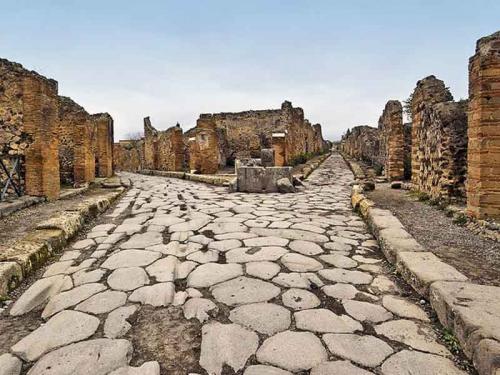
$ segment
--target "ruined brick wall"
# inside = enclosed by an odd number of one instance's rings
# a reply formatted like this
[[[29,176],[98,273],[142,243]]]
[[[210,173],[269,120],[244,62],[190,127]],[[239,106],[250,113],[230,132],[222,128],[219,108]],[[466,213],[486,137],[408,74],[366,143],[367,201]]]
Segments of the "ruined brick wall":
[[[46,196],[51,199],[57,197],[59,193],[59,186],[57,126],[57,93],[58,89],[56,81],[44,77],[35,72],[26,70],[19,64],[0,58],[0,154],[21,157],[22,188],[28,194],[40,196]],[[56,140],[52,141],[53,136]]]
[[[191,157],[189,165],[191,170],[195,170],[202,174],[213,174],[218,171],[222,163],[222,151],[220,147],[220,138],[216,122],[212,117],[201,117],[197,122],[194,138],[190,142],[190,153]]]
[[[381,137],[379,128],[375,128],[364,125],[362,126],[357,126],[348,131],[343,138],[341,145],[342,150],[350,156],[356,159],[365,161],[370,164],[381,168],[384,165],[381,162],[380,139]]]
[[[432,198],[465,198],[465,184],[467,169],[467,125],[466,102],[450,102],[436,103],[424,110],[421,125],[419,143],[419,167],[418,180],[419,184],[415,186],[421,191],[428,193]]]
[[[416,87],[413,92],[411,101],[412,121],[412,183],[416,186],[421,186],[420,179],[421,173],[420,164],[423,151],[425,145],[420,140],[422,136],[421,133],[424,111],[428,108],[437,103],[453,100],[452,96],[445,86],[444,82],[431,75],[417,82]]]
[[[384,166],[385,176],[389,181],[400,180],[404,178],[404,154],[405,150],[403,125],[402,116],[402,106],[400,102],[396,100],[391,100],[387,102],[379,121],[380,141],[379,160],[384,161]]]
[[[97,133],[95,150],[96,148],[96,175],[99,177],[111,177],[113,174],[113,154],[114,132],[114,125],[112,117],[107,113],[99,113],[91,116],[95,124]]]
[[[114,170],[119,171],[138,172],[143,169],[144,159],[144,140],[121,140],[113,145],[113,165]]]
[[[476,54],[469,59],[469,111],[468,134],[468,169],[467,208],[469,213],[479,218],[500,218],[500,31],[489,36],[479,39],[476,45]]]
[[[411,180],[411,164],[412,142],[412,123],[405,123],[403,127],[404,139],[404,180]]]
[[[185,148],[182,130],[178,124],[175,126],[163,131],[159,131],[152,126],[149,117],[144,118],[144,150],[145,168],[148,169],[170,171],[184,171]]]

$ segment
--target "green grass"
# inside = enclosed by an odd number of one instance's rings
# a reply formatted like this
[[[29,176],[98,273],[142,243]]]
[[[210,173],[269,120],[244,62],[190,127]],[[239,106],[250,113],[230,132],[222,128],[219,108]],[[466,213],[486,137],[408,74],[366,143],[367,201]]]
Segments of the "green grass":
[[[445,328],[443,332],[443,340],[450,350],[450,351],[454,353],[458,353],[461,349],[458,340],[450,329]]]

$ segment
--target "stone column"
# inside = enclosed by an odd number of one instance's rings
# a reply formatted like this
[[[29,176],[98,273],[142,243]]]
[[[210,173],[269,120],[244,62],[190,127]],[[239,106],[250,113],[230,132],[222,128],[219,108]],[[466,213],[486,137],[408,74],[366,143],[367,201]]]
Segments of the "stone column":
[[[383,143],[385,148],[386,149],[381,151],[384,152],[385,168],[385,176],[389,181],[400,180],[404,179],[404,137],[402,115],[402,106],[400,102],[396,100],[391,100],[387,102],[382,115],[379,121],[379,127],[382,131],[381,135],[384,139]]]
[[[414,187],[418,189],[421,185],[421,181],[420,177],[422,173],[421,169],[422,147],[425,147],[425,142],[421,140],[423,118],[426,110],[434,104],[447,101],[454,100],[451,94],[445,86],[444,82],[431,75],[417,82],[416,87],[412,95],[411,107],[412,111],[412,157],[411,166],[412,176],[411,180]]]
[[[285,166],[286,160],[286,133],[272,133],[272,145],[274,152],[274,165],[280,167]]]
[[[468,170],[467,193],[467,209],[470,214],[479,218],[500,218],[500,31],[478,40],[475,55],[469,59],[469,106],[468,129]]]
[[[60,187],[58,145],[58,123],[57,82],[50,80],[46,80],[38,76],[27,75],[23,80],[23,111],[25,131],[32,137],[33,142],[27,150],[25,163],[26,173],[26,194],[37,196],[44,196],[51,200],[59,197]]]
[[[97,124],[97,142],[98,170],[98,177],[111,177],[113,174],[113,120],[108,113],[93,115]]]
[[[197,120],[197,124],[196,141],[198,145],[199,154],[200,172],[203,174],[213,174],[217,173],[219,167],[220,151],[215,120],[210,117],[204,117]]]
[[[95,126],[93,120],[84,113],[79,113],[77,123],[74,127],[74,142],[75,146],[74,153],[74,181],[76,186],[94,181],[95,177],[95,162],[94,155],[92,151],[92,137]]]

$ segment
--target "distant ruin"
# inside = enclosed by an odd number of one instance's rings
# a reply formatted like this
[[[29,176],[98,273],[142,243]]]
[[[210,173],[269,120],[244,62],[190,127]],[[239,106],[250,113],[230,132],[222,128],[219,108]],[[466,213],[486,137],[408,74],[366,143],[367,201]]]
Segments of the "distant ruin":
[[[468,212],[472,215],[481,218],[500,218],[500,103],[497,99],[500,95],[500,31],[490,36],[481,39],[477,42],[476,53],[469,61],[469,100],[453,101],[453,97],[443,81],[431,75],[417,82],[416,87],[410,97],[412,124],[402,125],[402,104],[395,100],[388,102],[380,119],[378,128],[363,126],[354,127],[343,136],[340,147],[345,153],[354,158],[365,161],[380,170],[384,169],[385,177],[390,181],[410,175],[413,189],[423,192],[436,199],[466,200]]]
[[[113,119],[106,113],[91,115],[69,98],[58,96],[58,84],[56,80],[46,78],[33,71],[28,71],[19,64],[0,58],[0,156],[9,171],[13,163],[18,163],[21,177],[21,188],[27,195],[42,196],[52,199],[59,197],[61,183],[79,185],[92,182],[96,176],[107,177],[112,175],[113,151]],[[7,177],[5,171],[0,171],[2,181]]]
[[[303,109],[292,106],[291,102],[285,101],[280,109],[251,111],[232,113],[200,114],[195,127],[183,133],[178,125],[163,131],[155,130],[147,116],[144,121],[144,138],[138,142],[122,141],[115,145],[115,165],[118,170],[131,170],[150,169],[168,171],[188,171],[204,174],[214,174],[228,166],[232,168],[237,160],[260,157],[262,149],[274,148],[276,166],[290,165],[298,155],[312,155],[321,153],[329,147],[322,137],[321,124],[312,125],[304,117]],[[142,159],[131,165],[125,154],[142,154]],[[128,164],[122,164],[126,159]]]

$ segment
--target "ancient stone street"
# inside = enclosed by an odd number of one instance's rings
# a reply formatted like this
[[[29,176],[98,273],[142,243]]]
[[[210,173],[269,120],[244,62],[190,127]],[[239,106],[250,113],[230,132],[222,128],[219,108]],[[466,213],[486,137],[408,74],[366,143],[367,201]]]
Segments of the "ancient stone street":
[[[0,355],[0,374],[175,374],[211,374],[279,375],[292,374],[331,375],[396,374],[455,375],[468,373],[454,364],[454,357],[439,338],[438,330],[409,289],[396,280],[366,225],[350,206],[352,174],[339,154],[333,153],[305,182],[305,186],[296,194],[263,194],[227,193],[227,189],[183,180],[126,173],[121,176],[131,180],[133,186],[107,214],[105,222],[93,227],[86,237],[67,248],[58,261],[46,267],[44,273],[11,305],[7,319],[20,319],[26,316],[41,317],[47,322],[5,349],[13,353]],[[182,368],[180,363],[166,363],[164,353],[144,355],[144,348],[135,345],[136,325],[145,320],[154,329],[163,310],[167,316],[179,311],[179,325],[191,320],[197,331],[192,340],[201,339],[200,349],[183,362],[193,364]],[[166,342],[173,331],[168,330],[137,340],[142,346],[160,338]],[[190,333],[186,330],[178,340],[181,347]]]

